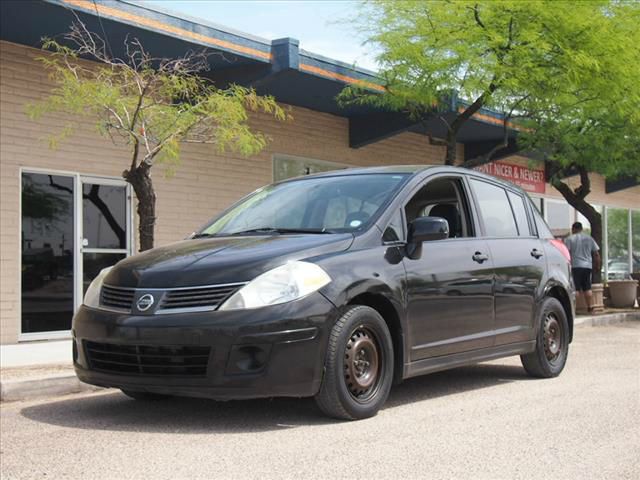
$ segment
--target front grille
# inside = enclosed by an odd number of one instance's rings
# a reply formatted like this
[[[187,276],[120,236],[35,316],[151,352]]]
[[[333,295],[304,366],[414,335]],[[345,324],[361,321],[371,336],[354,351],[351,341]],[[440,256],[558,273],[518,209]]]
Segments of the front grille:
[[[128,311],[131,310],[135,294],[135,289],[130,288],[114,287],[103,285],[101,290],[100,303],[102,306],[114,308]]]
[[[195,310],[199,309],[208,310],[213,310],[216,308],[236,291],[241,285],[226,285],[202,287],[186,288],[167,290],[158,309],[164,311],[174,311],[178,309],[184,309]]]
[[[111,373],[134,375],[181,376],[206,376],[211,347],[201,346],[160,346],[138,345],[123,345],[85,341],[85,349],[89,363],[91,369]]]

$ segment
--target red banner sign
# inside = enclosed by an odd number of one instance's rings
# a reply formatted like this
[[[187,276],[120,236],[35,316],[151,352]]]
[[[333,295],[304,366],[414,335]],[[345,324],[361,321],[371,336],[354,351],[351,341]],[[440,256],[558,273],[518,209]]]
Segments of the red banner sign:
[[[544,169],[529,168],[527,167],[500,161],[497,161],[476,167],[475,170],[509,181],[517,185],[527,192],[538,193],[545,193],[545,174]]]

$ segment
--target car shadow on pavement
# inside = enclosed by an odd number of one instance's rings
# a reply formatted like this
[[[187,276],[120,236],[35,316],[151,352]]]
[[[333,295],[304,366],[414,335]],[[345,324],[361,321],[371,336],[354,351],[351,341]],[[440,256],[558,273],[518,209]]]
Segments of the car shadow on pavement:
[[[384,409],[394,408],[408,404],[481,389],[511,382],[533,380],[525,371],[523,367],[516,365],[486,364],[478,364],[473,366],[462,367],[408,379],[398,386],[393,387]]]
[[[283,398],[221,402],[203,399],[177,398],[151,402],[134,401],[119,392],[94,394],[43,403],[22,408],[21,415],[34,421],[70,428],[117,431],[154,432],[170,432],[186,434],[237,433],[268,431],[302,426],[331,424],[339,421],[325,417],[319,410],[312,399]],[[529,379],[521,366],[482,364],[437,373],[408,380],[392,388],[391,394],[384,408],[386,410],[412,403],[494,386],[509,382]]]

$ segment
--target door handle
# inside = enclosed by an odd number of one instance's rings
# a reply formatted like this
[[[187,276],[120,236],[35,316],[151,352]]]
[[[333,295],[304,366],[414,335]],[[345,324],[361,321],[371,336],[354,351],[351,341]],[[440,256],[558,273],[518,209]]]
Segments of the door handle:
[[[534,248],[531,252],[531,256],[537,259],[541,258],[543,255],[543,253],[537,249]]]
[[[482,253],[478,251],[472,256],[472,258],[473,260],[481,264],[489,258],[488,255]]]

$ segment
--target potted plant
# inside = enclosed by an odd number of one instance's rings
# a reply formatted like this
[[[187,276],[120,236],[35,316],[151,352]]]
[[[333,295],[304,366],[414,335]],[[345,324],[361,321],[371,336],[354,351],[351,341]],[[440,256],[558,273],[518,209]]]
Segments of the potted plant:
[[[612,306],[616,308],[632,308],[636,302],[638,281],[630,278],[629,279],[613,280],[609,280],[608,283]]]

